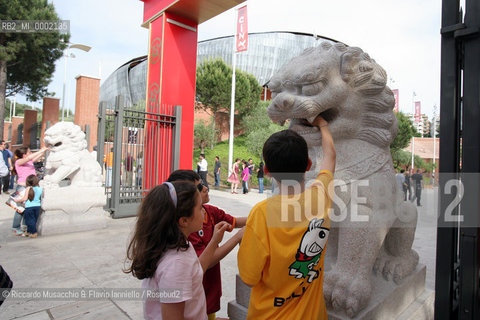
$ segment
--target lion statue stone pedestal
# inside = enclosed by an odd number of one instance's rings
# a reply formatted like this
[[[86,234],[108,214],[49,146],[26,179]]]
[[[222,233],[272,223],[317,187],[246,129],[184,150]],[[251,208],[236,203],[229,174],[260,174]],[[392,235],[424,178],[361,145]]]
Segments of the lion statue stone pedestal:
[[[107,215],[103,208],[106,202],[106,198],[102,184],[102,176],[101,167],[88,151],[85,135],[78,126],[70,122],[60,122],[45,131],[44,141],[49,150],[45,168],[47,173],[41,183],[44,190],[44,196],[42,202],[42,213],[39,220],[39,232],[44,235],[97,229],[106,227]],[[65,186],[65,181],[70,183]]]
[[[398,124],[393,112],[394,100],[392,91],[386,86],[387,78],[386,72],[362,50],[339,43],[333,44],[324,41],[320,46],[308,49],[285,65],[270,81],[268,86],[272,93],[272,101],[268,109],[271,120],[282,123],[290,119],[290,128],[304,137],[309,147],[309,155],[313,164],[311,169],[306,175],[307,180],[315,178],[322,158],[321,135],[319,129],[309,124],[318,115],[322,115],[328,122],[335,144],[336,152],[335,193],[331,218],[331,228],[325,258],[324,295],[330,319],[433,319],[433,293],[425,289],[426,267],[418,264],[419,256],[412,248],[417,222],[417,209],[411,203],[403,201],[403,195],[396,181],[389,146],[397,134]],[[243,307],[248,307],[248,290],[242,282],[237,280],[237,300],[229,304],[229,315],[231,319],[243,318]]]

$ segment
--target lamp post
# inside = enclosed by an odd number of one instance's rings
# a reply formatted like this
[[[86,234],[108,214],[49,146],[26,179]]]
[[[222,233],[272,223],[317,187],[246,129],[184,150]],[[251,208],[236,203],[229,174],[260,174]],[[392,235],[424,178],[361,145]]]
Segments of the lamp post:
[[[411,155],[412,153],[411,160],[411,174],[413,174],[414,170],[414,137],[412,134],[412,142]],[[415,103],[414,101],[416,94],[417,93],[413,92],[412,97],[412,117],[414,125],[415,125]]]
[[[433,184],[435,187],[435,174],[436,156],[436,111],[437,107],[435,104],[434,108],[433,119],[433,174],[432,172],[433,178]]]
[[[78,49],[83,51],[88,52],[90,51],[91,47],[86,45],[80,44],[72,44],[68,43],[67,46],[66,50],[66,54],[64,56],[64,80],[63,85],[62,106],[62,121],[64,121],[65,109],[65,97],[66,93],[65,93],[67,74],[67,62],[69,55],[69,50],[70,48],[74,49]],[[75,57],[72,53],[71,56],[73,58]]]
[[[12,122],[12,116],[15,116],[16,99],[16,95],[15,95],[13,100],[13,107],[12,104],[11,102],[10,105],[10,122]],[[12,106],[13,108],[13,109],[12,111]]]

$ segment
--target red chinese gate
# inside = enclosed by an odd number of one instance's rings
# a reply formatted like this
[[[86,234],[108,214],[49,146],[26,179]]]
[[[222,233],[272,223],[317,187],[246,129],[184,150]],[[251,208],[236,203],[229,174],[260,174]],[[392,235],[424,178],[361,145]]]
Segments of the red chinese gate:
[[[182,105],[179,169],[192,169],[194,113],[196,64],[197,36],[197,25],[245,1],[243,0],[142,0],[144,4],[144,20],[142,26],[150,29],[147,81],[147,103],[146,110],[148,118],[148,113],[163,113],[160,106],[167,105]],[[156,173],[166,171],[166,166],[170,158],[172,145],[158,143],[165,138],[147,134],[154,128],[146,127],[145,146],[144,177],[153,177],[144,181],[144,189],[149,189],[162,182],[168,177]],[[161,154],[156,158],[154,154]]]

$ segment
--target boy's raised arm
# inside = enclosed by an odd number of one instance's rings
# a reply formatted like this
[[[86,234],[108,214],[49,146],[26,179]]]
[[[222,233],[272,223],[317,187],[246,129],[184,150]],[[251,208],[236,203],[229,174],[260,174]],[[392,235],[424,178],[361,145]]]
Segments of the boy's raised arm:
[[[320,162],[319,171],[325,170],[330,170],[333,174],[335,171],[336,157],[336,153],[333,138],[328,127],[328,123],[322,116],[317,116],[312,123],[315,126],[319,127],[322,136],[322,140],[323,158],[321,164]]]

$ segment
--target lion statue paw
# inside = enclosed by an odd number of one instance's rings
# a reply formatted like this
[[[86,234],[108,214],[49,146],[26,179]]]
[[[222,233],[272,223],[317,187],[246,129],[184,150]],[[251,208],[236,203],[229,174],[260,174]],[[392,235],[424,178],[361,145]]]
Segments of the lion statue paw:
[[[370,280],[359,276],[354,276],[336,271],[337,272],[327,272],[324,281],[324,295],[326,302],[326,304],[336,311],[344,311],[349,317],[353,317],[368,304],[372,288]]]
[[[389,281],[393,280],[394,282],[398,284],[407,276],[412,273],[415,269],[418,263],[419,259],[418,253],[412,249],[405,254],[401,256],[393,256],[387,253],[385,249],[382,249],[378,257],[377,258],[373,268],[374,273],[379,276],[383,276],[385,280]]]

